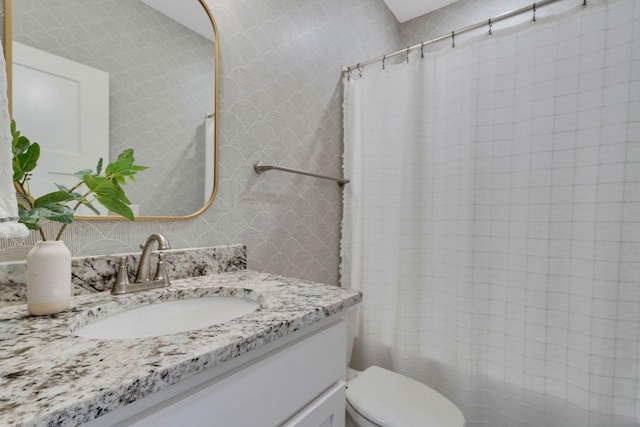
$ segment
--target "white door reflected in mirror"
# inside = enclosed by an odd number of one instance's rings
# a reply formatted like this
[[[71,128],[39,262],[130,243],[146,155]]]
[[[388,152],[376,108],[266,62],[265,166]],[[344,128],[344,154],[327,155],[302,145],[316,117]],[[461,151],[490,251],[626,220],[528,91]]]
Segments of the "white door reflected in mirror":
[[[56,190],[55,183],[71,187],[80,181],[73,174],[82,169],[95,168],[99,158],[109,161],[109,75],[105,72],[17,42],[13,42],[13,115],[19,131],[33,142],[39,142],[42,152],[38,166],[31,180],[31,191],[36,197]],[[93,214],[89,209],[77,211],[83,215]],[[96,206],[104,215],[108,212],[101,206]]]

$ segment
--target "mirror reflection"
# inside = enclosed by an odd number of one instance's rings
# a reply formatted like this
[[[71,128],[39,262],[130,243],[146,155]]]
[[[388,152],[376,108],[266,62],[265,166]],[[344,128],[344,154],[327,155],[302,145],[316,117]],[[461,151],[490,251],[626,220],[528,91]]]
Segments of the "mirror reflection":
[[[114,159],[124,149],[133,147],[137,163],[150,167],[126,187],[136,217],[182,217],[192,215],[207,205],[214,191],[215,162],[216,48],[213,22],[206,5],[197,0],[19,0],[13,2],[13,60],[12,95],[13,115],[21,132],[51,152],[41,157],[51,162],[42,167],[41,185],[64,184],[70,173],[95,166],[99,157]],[[43,193],[53,190],[48,188],[33,193]]]

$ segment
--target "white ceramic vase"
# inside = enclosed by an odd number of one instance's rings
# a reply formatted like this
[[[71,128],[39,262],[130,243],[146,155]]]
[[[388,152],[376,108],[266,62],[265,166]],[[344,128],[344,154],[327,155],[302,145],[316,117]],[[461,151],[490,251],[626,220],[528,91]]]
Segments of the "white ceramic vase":
[[[70,307],[71,299],[71,254],[63,241],[38,241],[27,256],[27,299],[28,311],[33,315],[46,315],[58,313],[66,310]]]

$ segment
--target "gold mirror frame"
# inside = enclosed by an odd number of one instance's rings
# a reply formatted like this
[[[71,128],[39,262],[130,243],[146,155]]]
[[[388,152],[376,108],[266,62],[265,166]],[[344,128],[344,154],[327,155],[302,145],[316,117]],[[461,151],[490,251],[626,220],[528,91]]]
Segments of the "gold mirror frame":
[[[189,215],[181,216],[136,216],[134,221],[157,221],[186,220],[194,218],[200,215],[210,207],[217,194],[219,179],[219,154],[218,150],[219,130],[219,38],[217,25],[210,9],[205,0],[198,0],[208,16],[212,26],[215,40],[214,47],[214,71],[215,75],[214,88],[214,110],[216,114],[214,128],[214,184],[211,196],[206,204],[199,210]],[[4,17],[4,43],[3,45],[6,64],[7,84],[7,94],[9,102],[9,113],[11,116],[12,110],[12,9],[12,0],[5,0]],[[86,216],[76,215],[75,219],[79,220],[100,221],[119,221],[126,219],[119,216]]]

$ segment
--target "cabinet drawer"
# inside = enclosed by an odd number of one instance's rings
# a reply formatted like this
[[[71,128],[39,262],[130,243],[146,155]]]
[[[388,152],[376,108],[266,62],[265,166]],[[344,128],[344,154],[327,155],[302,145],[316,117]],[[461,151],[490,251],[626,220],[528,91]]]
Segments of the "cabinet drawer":
[[[282,426],[283,427],[345,427],[345,420],[346,384],[344,381],[340,381],[332,387]]]
[[[154,427],[184,425],[194,426],[249,427],[259,426],[264,427],[280,425],[312,402],[320,395],[334,385],[344,374],[346,367],[346,326],[344,320],[302,338],[237,368],[228,373],[205,382],[199,386],[181,393],[125,421],[118,425],[150,426]]]

